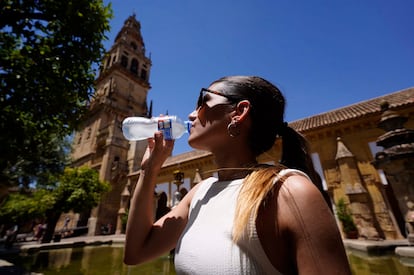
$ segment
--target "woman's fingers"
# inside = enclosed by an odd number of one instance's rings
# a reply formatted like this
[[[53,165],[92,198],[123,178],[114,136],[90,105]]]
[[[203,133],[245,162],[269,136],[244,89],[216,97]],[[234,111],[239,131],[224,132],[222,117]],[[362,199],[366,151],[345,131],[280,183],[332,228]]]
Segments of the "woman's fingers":
[[[161,167],[165,160],[171,155],[174,145],[174,140],[164,140],[162,131],[159,131],[155,133],[153,138],[148,138],[148,145],[145,153],[142,160],[141,167],[142,169],[146,169],[150,165],[157,165]]]

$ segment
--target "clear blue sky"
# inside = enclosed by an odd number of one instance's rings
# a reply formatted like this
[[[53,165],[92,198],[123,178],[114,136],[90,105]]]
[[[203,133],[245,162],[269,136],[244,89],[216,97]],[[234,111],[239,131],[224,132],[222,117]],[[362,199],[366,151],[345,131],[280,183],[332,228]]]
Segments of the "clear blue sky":
[[[412,19],[414,1],[410,0],[209,0],[116,0],[111,2],[115,14],[111,22],[111,31],[105,44],[108,50],[125,19],[134,13],[141,24],[141,30],[146,48],[153,62],[150,78],[151,88],[147,101],[154,100],[153,115],[167,112],[185,119],[192,110],[201,87],[207,87],[213,80],[226,75],[259,75],[271,81],[281,89],[287,100],[286,121],[290,122],[414,86],[414,25]],[[176,141],[174,155],[192,150],[187,144],[187,135]]]

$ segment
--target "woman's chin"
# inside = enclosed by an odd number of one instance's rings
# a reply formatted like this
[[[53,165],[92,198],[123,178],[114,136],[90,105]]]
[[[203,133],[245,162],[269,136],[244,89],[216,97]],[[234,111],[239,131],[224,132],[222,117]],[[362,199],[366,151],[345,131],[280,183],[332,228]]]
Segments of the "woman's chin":
[[[204,146],[203,146],[197,142],[197,139],[189,137],[188,142],[189,146],[196,150],[209,150]]]

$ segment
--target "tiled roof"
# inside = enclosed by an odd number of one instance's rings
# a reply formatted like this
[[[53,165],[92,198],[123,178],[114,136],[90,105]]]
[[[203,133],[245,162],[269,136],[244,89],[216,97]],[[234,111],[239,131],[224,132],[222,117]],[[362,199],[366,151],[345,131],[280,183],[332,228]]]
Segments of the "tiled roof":
[[[289,123],[289,126],[301,132],[316,128],[323,127],[353,119],[371,114],[372,114],[382,111],[380,106],[383,101],[388,101],[390,109],[391,109],[405,105],[409,105],[414,104],[414,87],[410,88],[382,96],[354,104],[334,110],[316,115]]]

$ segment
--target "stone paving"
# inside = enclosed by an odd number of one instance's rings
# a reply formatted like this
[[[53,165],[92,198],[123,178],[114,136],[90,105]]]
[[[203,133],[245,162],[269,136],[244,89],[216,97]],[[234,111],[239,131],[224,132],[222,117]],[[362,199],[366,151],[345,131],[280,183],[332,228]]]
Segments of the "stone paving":
[[[391,240],[381,240],[377,241],[356,239],[354,240],[348,239],[343,240],[345,248],[366,252],[368,254],[376,255],[385,253],[389,252],[393,252],[397,255],[407,257],[414,257],[414,246],[410,246],[410,245],[407,239]],[[404,255],[398,254],[404,250]]]

